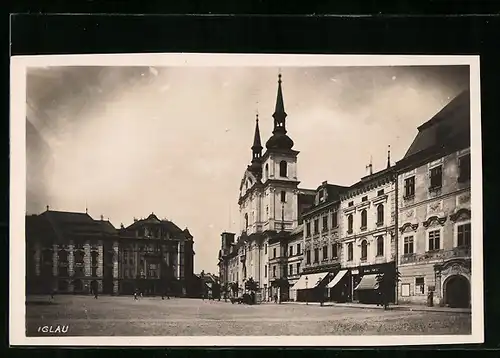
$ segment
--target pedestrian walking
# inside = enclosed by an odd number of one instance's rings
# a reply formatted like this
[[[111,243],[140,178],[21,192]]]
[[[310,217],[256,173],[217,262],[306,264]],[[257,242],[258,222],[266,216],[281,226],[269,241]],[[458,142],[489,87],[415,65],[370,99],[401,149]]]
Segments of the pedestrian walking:
[[[274,301],[276,305],[278,302],[278,296],[276,293],[274,296]]]
[[[94,289],[94,299],[98,299],[98,290],[96,289]]]
[[[134,291],[134,300],[138,300],[138,296],[137,291]]]

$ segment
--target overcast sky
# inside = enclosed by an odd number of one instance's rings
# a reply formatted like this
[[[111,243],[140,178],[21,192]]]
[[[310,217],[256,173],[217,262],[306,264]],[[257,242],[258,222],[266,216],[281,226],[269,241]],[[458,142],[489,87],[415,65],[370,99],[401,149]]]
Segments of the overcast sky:
[[[28,70],[27,97],[29,104],[39,110],[37,128],[47,146],[42,146],[28,123],[27,147],[28,179],[27,213],[39,213],[48,205],[55,210],[84,212],[87,205],[91,216],[97,219],[102,215],[119,228],[120,222],[128,226],[135,218],[147,217],[151,212],[173,221],[183,229],[187,226],[195,238],[195,270],[217,272],[217,256],[220,245],[220,232],[227,230],[238,231],[238,189],[246,166],[250,163],[255,117],[258,110],[263,145],[271,134],[277,86],[278,68],[84,67],[55,67]],[[401,159],[417,133],[417,126],[428,120],[454,97],[469,86],[468,67],[428,67],[346,67],[282,68],[283,89],[288,133],[295,143],[294,149],[299,150],[298,173],[302,188],[316,188],[323,181],[343,185],[353,184],[366,173],[365,167],[372,156],[375,172],[386,167],[387,145],[391,144],[392,162]]]

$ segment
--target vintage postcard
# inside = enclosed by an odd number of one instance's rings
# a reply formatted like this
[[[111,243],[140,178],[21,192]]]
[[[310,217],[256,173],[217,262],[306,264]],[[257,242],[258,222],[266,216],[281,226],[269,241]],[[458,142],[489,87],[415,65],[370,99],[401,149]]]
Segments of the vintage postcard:
[[[482,189],[479,56],[356,56],[300,55],[124,54],[13,57],[11,64],[11,150],[10,337],[11,345],[260,346],[352,346],[475,343],[483,342]]]

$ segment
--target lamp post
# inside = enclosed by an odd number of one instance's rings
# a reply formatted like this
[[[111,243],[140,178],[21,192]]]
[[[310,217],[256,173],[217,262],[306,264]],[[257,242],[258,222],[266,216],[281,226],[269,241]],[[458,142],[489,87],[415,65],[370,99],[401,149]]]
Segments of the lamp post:
[[[308,305],[308,290],[307,292],[308,288],[308,276],[305,277],[306,291],[306,305]]]

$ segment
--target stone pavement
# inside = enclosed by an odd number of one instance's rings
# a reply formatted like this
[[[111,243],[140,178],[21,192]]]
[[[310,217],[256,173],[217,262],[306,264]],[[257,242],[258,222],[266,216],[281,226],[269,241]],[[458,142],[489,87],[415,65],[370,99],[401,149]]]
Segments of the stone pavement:
[[[388,307],[389,310],[415,311],[430,312],[464,313],[471,314],[471,308],[456,308],[435,306],[431,307],[426,306],[422,305],[407,305],[409,304],[395,305],[393,304]],[[325,302],[324,306],[344,307],[366,309],[383,309],[383,306],[378,306],[374,304],[348,303]],[[320,303],[316,302],[282,302],[282,304],[310,305],[320,306]]]

